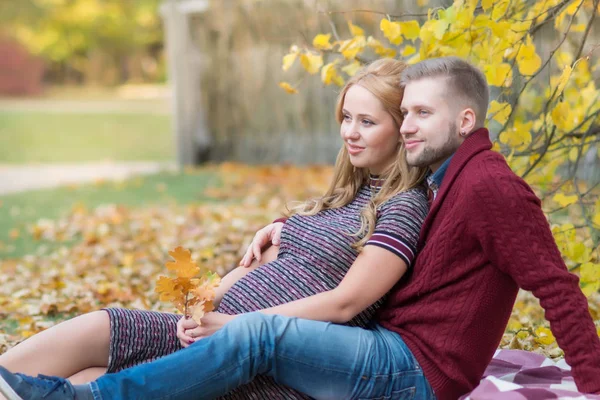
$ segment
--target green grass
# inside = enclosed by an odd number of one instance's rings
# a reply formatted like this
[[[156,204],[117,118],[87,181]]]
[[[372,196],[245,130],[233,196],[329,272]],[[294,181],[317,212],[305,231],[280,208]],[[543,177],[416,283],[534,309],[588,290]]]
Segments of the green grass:
[[[42,218],[56,219],[72,210],[73,206],[82,204],[91,209],[102,204],[118,204],[130,207],[141,207],[156,204],[183,204],[211,200],[204,197],[203,192],[204,188],[219,185],[219,179],[213,174],[202,170],[191,173],[171,173],[165,172],[149,176],[133,178],[123,182],[108,182],[45,190],[32,191],[9,195],[0,196],[0,259],[17,258],[34,252],[42,245],[47,245],[49,250],[61,244],[34,240],[27,231],[27,226]],[[20,234],[18,238],[12,238],[10,232],[16,229]]]
[[[0,163],[22,163],[81,162],[107,160],[126,161],[152,160],[161,161],[173,160],[175,153],[170,123],[171,117],[167,115],[145,114],[91,113],[53,113],[41,111],[0,111]]]

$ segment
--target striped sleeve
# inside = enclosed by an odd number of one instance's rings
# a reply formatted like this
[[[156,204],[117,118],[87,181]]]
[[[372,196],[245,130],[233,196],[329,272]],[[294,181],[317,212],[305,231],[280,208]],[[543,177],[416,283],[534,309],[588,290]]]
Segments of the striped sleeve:
[[[427,197],[424,191],[420,189],[414,189],[397,195],[386,202],[380,209],[374,232],[365,245],[372,245],[380,247],[390,251],[399,257],[410,267],[416,255],[416,249],[420,230],[428,211]]]

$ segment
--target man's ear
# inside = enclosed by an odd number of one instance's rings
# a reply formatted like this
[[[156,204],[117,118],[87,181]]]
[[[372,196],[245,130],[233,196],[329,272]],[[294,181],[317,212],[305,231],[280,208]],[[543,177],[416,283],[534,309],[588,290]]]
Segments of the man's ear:
[[[471,108],[466,108],[460,113],[459,117],[458,126],[461,136],[465,136],[475,130],[477,122],[475,111]]]

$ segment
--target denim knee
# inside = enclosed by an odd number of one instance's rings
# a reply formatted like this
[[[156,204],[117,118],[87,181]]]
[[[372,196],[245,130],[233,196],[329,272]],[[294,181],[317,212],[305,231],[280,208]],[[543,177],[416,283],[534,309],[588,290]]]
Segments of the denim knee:
[[[272,315],[268,315],[258,312],[253,312],[251,313],[246,313],[239,316],[234,319],[226,325],[228,331],[238,337],[243,337],[247,335],[250,339],[261,341],[271,338],[273,333],[273,325],[274,319],[278,316]]]

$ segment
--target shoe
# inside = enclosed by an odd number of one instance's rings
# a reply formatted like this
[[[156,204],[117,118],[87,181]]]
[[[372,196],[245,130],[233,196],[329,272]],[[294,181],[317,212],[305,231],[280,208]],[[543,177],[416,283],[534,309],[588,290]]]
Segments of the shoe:
[[[32,377],[18,373],[12,373],[6,369],[0,366],[0,392],[5,396],[7,400],[36,400],[40,399],[51,400],[75,400],[75,391],[73,386],[64,378],[41,375],[37,377]]]

